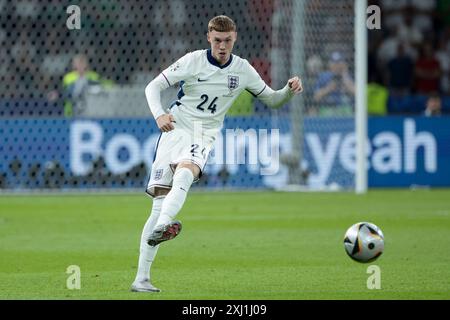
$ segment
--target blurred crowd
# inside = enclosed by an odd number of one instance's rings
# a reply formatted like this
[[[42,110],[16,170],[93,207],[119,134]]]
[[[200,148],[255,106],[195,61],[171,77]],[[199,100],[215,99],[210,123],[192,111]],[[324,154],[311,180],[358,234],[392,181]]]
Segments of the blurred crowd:
[[[245,0],[216,3],[206,0],[159,0],[83,1],[79,3],[81,11],[81,30],[69,30],[66,26],[68,2],[60,0],[0,0],[0,116],[41,115],[40,110],[47,116],[53,107],[55,116],[72,115],[71,104],[76,97],[81,97],[84,90],[92,85],[108,86],[133,85],[142,87],[163,69],[186,52],[209,46],[205,37],[207,21],[216,13],[227,11],[231,16],[235,16],[241,30],[246,30],[240,37],[237,51],[255,61],[264,56],[270,46],[269,35],[270,30],[263,25],[270,26],[270,11],[262,11],[267,1],[269,8],[274,1]],[[260,67],[266,67],[262,61]],[[258,10],[252,10],[257,5]]]
[[[40,115],[38,110],[54,110],[56,116],[73,116],[73,101],[81,97],[87,88],[109,88],[122,85],[143,86],[174,60],[188,51],[209,46],[205,39],[206,24],[211,15],[225,12],[236,19],[239,30],[239,39],[235,52],[247,58],[270,84],[279,87],[278,78],[283,79],[288,75],[284,70],[279,78],[273,71],[273,64],[289,60],[290,45],[288,28],[293,23],[287,19],[292,11],[288,1],[272,0],[260,0],[224,1],[216,4],[206,0],[171,0],[170,5],[164,0],[96,1],[81,6],[81,30],[68,30],[65,23],[68,16],[65,2],[58,0],[0,0],[0,116],[26,115],[31,103],[35,115]],[[380,30],[369,30],[369,113],[376,115],[395,113],[408,113],[423,114],[430,98],[437,99],[444,112],[450,112],[450,0],[369,0],[369,4],[377,4],[381,9],[382,21]],[[305,97],[308,114],[352,114],[354,101],[353,60],[349,58],[353,49],[347,45],[353,41],[344,36],[353,34],[351,22],[342,22],[342,17],[352,17],[352,0],[344,0],[339,12],[330,6],[336,6],[336,2],[319,0],[309,2],[305,9],[309,27],[305,39]],[[288,52],[287,56],[277,55],[281,48]],[[318,38],[320,33],[328,33],[328,38]],[[281,25],[279,34],[274,32]]]
[[[368,111],[370,115],[406,114],[439,115],[443,113],[450,113],[450,0],[369,0],[367,5],[377,5],[381,10],[381,29],[368,30]],[[307,56],[306,67],[308,79],[316,79],[309,87],[308,112],[312,114],[351,114],[354,101],[354,87],[352,69],[353,60],[348,58],[348,53],[342,52],[342,47],[332,51],[323,50]],[[433,112],[429,112],[429,105],[433,106]]]
[[[382,15],[381,30],[369,30],[369,67],[368,71],[369,83],[376,95],[377,87],[386,90],[389,96],[387,113],[421,113],[437,115],[443,106],[446,113],[450,112],[450,0],[373,0],[368,3],[380,6]],[[440,105],[439,110],[432,113],[426,111],[427,105]]]

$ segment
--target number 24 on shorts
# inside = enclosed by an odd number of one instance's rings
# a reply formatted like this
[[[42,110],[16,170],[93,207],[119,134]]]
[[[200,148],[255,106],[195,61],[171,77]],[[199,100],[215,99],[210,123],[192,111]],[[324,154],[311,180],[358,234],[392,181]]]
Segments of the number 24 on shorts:
[[[190,153],[191,153],[193,157],[198,157],[199,147],[199,145],[197,144],[193,144],[191,145],[191,149]],[[205,146],[201,151],[201,154],[204,159],[206,156],[206,152],[205,154],[206,148]]]

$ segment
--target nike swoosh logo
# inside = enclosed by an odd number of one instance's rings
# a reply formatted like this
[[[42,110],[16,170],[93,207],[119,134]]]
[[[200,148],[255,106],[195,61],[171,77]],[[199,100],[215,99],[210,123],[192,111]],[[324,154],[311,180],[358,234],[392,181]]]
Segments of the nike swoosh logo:
[[[208,80],[206,79],[202,79],[198,78],[198,82],[204,82]]]
[[[186,192],[186,190],[184,188],[180,187],[180,189]]]

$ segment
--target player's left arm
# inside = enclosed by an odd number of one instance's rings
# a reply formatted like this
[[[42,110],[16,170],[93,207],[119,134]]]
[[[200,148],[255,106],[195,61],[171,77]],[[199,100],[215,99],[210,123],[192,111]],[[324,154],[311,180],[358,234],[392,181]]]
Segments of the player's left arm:
[[[265,89],[256,97],[270,107],[275,108],[279,107],[283,105],[289,101],[293,96],[302,92],[303,88],[301,79],[297,75],[287,81],[285,87],[279,90],[274,90],[266,85]]]
[[[257,72],[251,65],[247,63],[246,65],[248,69],[247,70],[248,79],[247,90],[264,103],[268,106],[274,108],[280,107],[290,100],[293,96],[302,92],[303,91],[303,87],[301,79],[297,76],[295,76],[289,79],[286,84],[285,87],[279,90],[274,90],[268,86]]]

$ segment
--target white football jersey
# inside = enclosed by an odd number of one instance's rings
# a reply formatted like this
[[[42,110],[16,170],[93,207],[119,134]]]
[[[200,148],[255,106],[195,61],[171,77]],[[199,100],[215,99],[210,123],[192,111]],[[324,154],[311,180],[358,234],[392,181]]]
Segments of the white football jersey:
[[[233,55],[225,65],[220,66],[213,57],[210,49],[191,52],[182,57],[161,73],[170,86],[180,82],[180,89],[177,100],[170,107],[170,111],[174,116],[176,122],[186,127],[192,126],[193,121],[201,121],[203,129],[216,133],[220,131],[226,113],[243,90],[247,90],[255,96],[261,94],[267,86],[257,72],[246,59]]]

